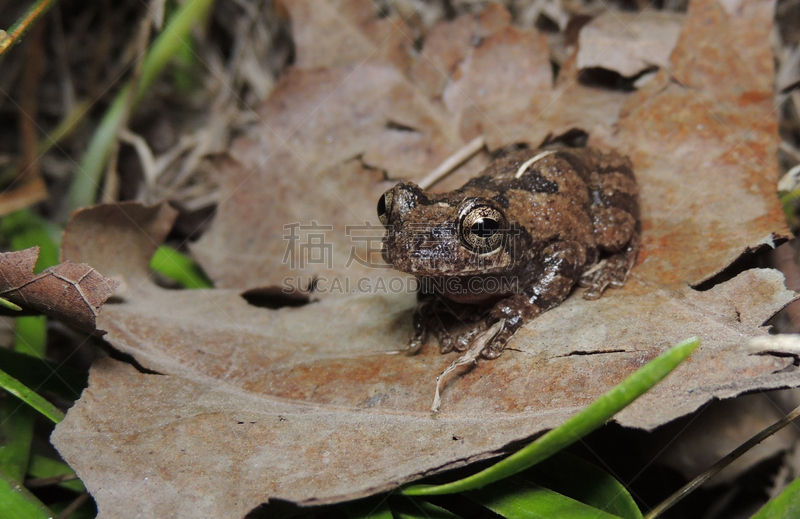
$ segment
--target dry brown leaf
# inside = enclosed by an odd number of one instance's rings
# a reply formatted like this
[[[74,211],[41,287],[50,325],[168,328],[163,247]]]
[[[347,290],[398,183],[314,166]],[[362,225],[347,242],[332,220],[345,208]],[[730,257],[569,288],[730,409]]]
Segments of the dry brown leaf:
[[[129,288],[123,302],[105,307],[98,326],[108,331],[107,341],[159,375],[142,374],[119,362],[104,361],[92,369],[89,387],[52,436],[54,444],[91,490],[103,517],[185,515],[239,517],[266,500],[278,498],[305,504],[324,503],[364,496],[431,473],[497,454],[508,446],[558,424],[671,345],[693,334],[702,337],[702,348],[665,381],[615,418],[623,425],[651,429],[694,410],[711,399],[725,399],[749,391],[800,385],[800,372],[791,369],[794,349],[768,337],[763,323],[795,297],[776,270],[750,269],[701,292],[690,287],[716,274],[746,250],[770,245],[788,235],[775,194],[777,134],[769,81],[750,78],[771,65],[768,38],[771,2],[744,1],[730,14],[712,0],[694,1],[669,67],[638,93],[610,92],[580,84],[574,58],[565,67],[544,114],[530,108],[491,119],[503,130],[492,137],[499,145],[538,139],[577,127],[588,131],[593,144],[619,147],[633,158],[642,190],[644,249],[627,285],[594,302],[572,297],[519,331],[499,360],[481,363],[445,388],[441,414],[428,413],[435,378],[454,359],[429,346],[413,358],[395,354],[409,339],[414,294],[371,291],[325,299],[299,308],[266,309],[247,305],[237,290],[167,291],[141,280],[147,266],[142,258],[123,259],[132,244],[146,242],[135,233],[139,221],[96,207],[68,231],[77,238],[65,241],[65,257],[74,257],[69,243],[113,239],[116,246],[93,250],[97,265],[119,265]],[[229,288],[280,284],[284,277],[296,275],[285,263],[284,223],[329,224],[332,251],[346,255],[352,242],[340,231],[346,224],[362,224],[383,186],[380,174],[363,166],[375,163],[390,171],[405,168],[399,148],[383,145],[402,141],[390,132],[439,136],[438,144],[408,140],[408,158],[435,157],[460,141],[453,116],[429,96],[435,80],[423,91],[386,63],[365,62],[356,65],[288,73],[259,114],[265,124],[232,149],[225,197],[213,229],[196,248],[211,274]],[[314,273],[387,280],[354,266],[310,269]],[[516,29],[508,29],[501,41],[529,45]],[[705,63],[693,47],[721,58],[723,63]],[[167,214],[151,219],[153,229],[165,226]],[[460,55],[467,59],[481,48],[469,46]]]
[[[443,94],[443,101],[449,112],[455,116],[459,123],[461,137],[466,141],[483,133],[489,135],[500,135],[500,140],[513,145],[516,136],[509,136],[497,122],[525,110],[541,111],[549,100],[552,84],[552,74],[545,36],[534,31],[521,29],[511,26],[483,38],[478,46],[471,51],[460,64]]]
[[[579,39],[580,50],[577,54],[577,66],[581,69],[597,67],[614,71],[623,76],[630,77],[635,76],[652,67],[662,67],[669,66],[669,58],[679,36],[685,17],[684,13],[646,10],[639,13],[608,11],[595,18],[582,29]]]
[[[65,229],[61,252],[62,260],[67,259],[78,262],[90,262],[94,260],[96,267],[115,279],[124,279],[127,284],[118,290],[117,295],[123,297],[129,289],[135,290],[138,285],[147,281],[151,276],[149,268],[150,260],[158,247],[164,240],[171,229],[178,212],[165,204],[147,207],[134,202],[123,202],[80,209],[73,214]],[[108,233],[109,222],[125,222],[114,226],[114,233]]]
[[[510,24],[510,16],[502,6],[496,3],[490,3],[485,10],[476,15],[463,15],[451,21],[444,21],[434,26],[426,37],[418,59],[414,62],[409,72],[410,76],[417,87],[431,99],[440,98],[459,65],[473,52],[475,45],[481,43],[482,39],[509,28]]]
[[[378,196],[391,184],[380,184],[384,174],[374,168],[394,168],[398,173],[424,172],[435,167],[460,145],[460,141],[437,115],[437,110],[394,68],[386,64],[369,62],[359,66],[307,71],[293,70],[286,73],[258,113],[262,123],[256,130],[259,135],[237,141],[231,151],[232,159],[219,164],[226,173],[221,180],[222,202],[213,226],[192,249],[218,286],[248,288],[280,284],[285,277],[298,274],[286,256],[294,256],[305,243],[306,230],[299,241],[287,240],[293,224],[311,225],[313,221],[332,228],[306,232],[324,233],[334,243],[330,256],[336,263],[309,264],[303,277],[344,275],[373,277],[382,271],[363,267],[350,261],[350,251],[355,242],[343,238],[346,226],[373,224],[372,236],[379,238],[383,232],[375,211]]]
[[[771,247],[789,235],[781,208],[776,199],[778,137],[776,116],[772,96],[772,54],[768,45],[773,4],[769,2],[743,2],[734,15],[727,13],[720,2],[695,2],[690,12],[668,69],[662,71],[640,91],[628,97],[620,117],[618,131],[606,141],[631,157],[640,183],[645,245],[639,258],[638,275],[672,285],[687,282],[694,286],[718,273],[745,252]],[[714,59],[696,59],[713,52]]]
[[[410,28],[400,19],[395,16],[378,19],[374,3],[369,0],[291,0],[283,3],[290,15],[296,57],[295,64],[298,68],[334,67],[344,65],[357,64],[366,60],[384,60],[404,70],[410,66],[413,38]]]
[[[113,293],[119,282],[101,275],[98,271],[84,263],[77,264],[67,261],[46,269],[37,275],[33,272],[39,253],[39,246],[28,249],[0,254],[0,296],[16,304],[25,309],[51,316],[85,333],[96,333],[95,320],[103,304]]]

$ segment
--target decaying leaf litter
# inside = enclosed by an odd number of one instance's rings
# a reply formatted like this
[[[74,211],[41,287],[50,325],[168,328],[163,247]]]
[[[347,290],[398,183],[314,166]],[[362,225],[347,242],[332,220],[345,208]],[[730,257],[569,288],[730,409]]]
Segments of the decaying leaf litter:
[[[43,313],[70,323],[77,329],[85,333],[92,333],[96,331],[95,319],[102,305],[113,293],[119,283],[103,276],[87,264],[73,264],[68,261],[47,269],[39,274],[34,274],[34,269],[39,253],[38,247],[25,250],[0,254],[0,297],[17,304],[21,308]]]
[[[64,257],[124,281],[118,303],[106,306],[98,323],[110,343],[161,375],[145,375],[115,361],[104,361],[93,368],[91,386],[54,435],[54,443],[91,489],[103,514],[124,516],[131,498],[150,503],[152,515],[179,511],[196,496],[205,498],[205,513],[241,515],[270,497],[315,504],[351,498],[387,488],[434,471],[492,455],[505,446],[557,424],[667,346],[695,332],[704,338],[704,348],[658,389],[618,417],[621,424],[649,429],[693,410],[711,398],[724,398],[752,389],[797,385],[789,358],[763,354],[777,347],[747,339],[764,335],[761,324],[792,298],[776,272],[753,269],[701,293],[686,286],[712,277],[748,248],[764,247],[788,234],[774,194],[777,143],[770,82],[753,77],[753,69],[772,62],[766,42],[772,4],[744,4],[738,16],[713,3],[693,5],[668,66],[635,94],[599,88],[575,80],[579,73],[574,57],[565,64],[553,89],[548,60],[536,54],[521,68],[494,70],[504,56],[546,52],[542,37],[508,25],[508,15],[497,7],[438,26],[428,35],[420,57],[403,56],[403,31],[400,19],[375,19],[371,5],[357,12],[329,9],[332,20],[315,20],[322,12],[294,2],[290,8],[293,28],[338,23],[343,39],[358,38],[360,52],[341,62],[325,62],[330,44],[302,36],[336,31],[294,31],[298,58],[257,114],[259,121],[222,162],[223,200],[213,227],[194,250],[222,290],[194,294],[162,290],[149,283],[147,261],[175,217],[167,209],[126,205],[85,210],[72,222],[65,238]],[[318,295],[322,301],[297,309],[270,310],[248,306],[239,296],[241,289],[278,284],[296,273],[284,265],[286,222],[328,223],[335,267],[302,275],[352,276],[376,280],[394,273],[345,265],[352,244],[345,226],[376,222],[373,204],[389,178],[417,178],[478,133],[485,133],[491,149],[520,142],[536,146],[549,134],[557,135],[576,128],[586,131],[593,145],[618,147],[633,158],[643,190],[645,249],[627,287],[590,304],[574,297],[525,328],[498,362],[481,364],[449,388],[441,416],[429,415],[430,379],[452,360],[430,348],[415,358],[392,355],[408,338],[413,294]],[[690,58],[695,46],[708,46],[727,59],[714,71]],[[424,80],[427,60],[453,63],[438,80]],[[446,182],[474,173],[487,158],[484,153]],[[455,48],[426,48],[437,36]],[[690,36],[703,19],[705,40]],[[742,13],[760,18],[765,24],[746,23]]]
[[[161,290],[147,281],[146,254],[163,236],[154,231],[144,240],[129,229],[142,225],[133,206],[89,209],[69,227],[63,256],[126,280],[121,303],[105,306],[99,322],[110,343],[160,375],[145,375],[110,359],[95,366],[89,388],[52,440],[91,489],[103,514],[120,515],[131,497],[141,496],[156,510],[180,513],[188,493],[209,497],[205,513],[243,513],[272,497],[308,504],[349,499],[394,486],[428,473],[492,455],[508,444],[555,425],[665,347],[694,332],[704,338],[704,348],[652,393],[618,416],[621,424],[649,429],[696,408],[710,398],[730,397],[747,390],[797,385],[790,359],[767,354],[771,346],[748,347],[748,338],[763,336],[762,323],[793,298],[776,272],[752,269],[701,293],[685,285],[709,279],[747,249],[765,246],[788,235],[774,193],[777,145],[770,82],[751,70],[771,61],[766,43],[772,5],[744,4],[745,11],[766,23],[748,23],[713,2],[693,4],[669,64],[637,93],[609,92],[575,81],[576,64],[566,63],[554,90],[537,70],[502,70],[497,73],[520,74],[534,89],[503,92],[503,103],[489,95],[473,104],[463,101],[479,95],[492,53],[525,52],[543,43],[534,33],[508,25],[508,16],[497,8],[432,29],[464,32],[462,52],[441,96],[416,86],[413,77],[370,40],[372,15],[330,10],[335,22],[360,38],[363,51],[344,63],[324,64],[324,46],[296,31],[297,65],[283,76],[258,114],[260,122],[233,145],[222,174],[223,200],[214,225],[194,250],[219,285],[231,288],[200,294]],[[574,297],[522,330],[500,361],[480,364],[447,390],[443,413],[433,418],[427,411],[431,376],[451,361],[430,349],[415,357],[391,355],[409,335],[413,294],[330,295],[302,308],[271,310],[249,306],[238,296],[241,289],[277,284],[294,273],[279,262],[285,251],[284,223],[317,221],[332,225],[333,257],[340,260],[351,244],[342,238],[344,226],[375,222],[373,202],[384,187],[379,169],[393,178],[419,176],[480,131],[486,133],[491,147],[523,142],[537,146],[549,132],[584,129],[594,145],[617,147],[632,156],[643,191],[645,246],[628,286],[590,304]],[[721,63],[716,71],[687,58],[696,44],[711,47],[736,66]],[[293,26],[316,23],[306,5],[290,5]],[[686,36],[700,20],[714,20],[704,39]],[[323,271],[329,276],[363,274],[342,264]],[[111,239],[117,248],[70,247],[69,243],[89,243]],[[576,124],[581,102],[588,107],[586,126]],[[156,227],[165,229],[171,216],[162,211]],[[737,45],[747,44],[749,59],[743,61]],[[734,210],[725,202],[735,195],[742,202]],[[365,271],[369,279],[393,274]],[[416,170],[403,171],[406,155]],[[487,47],[470,45],[477,35]]]

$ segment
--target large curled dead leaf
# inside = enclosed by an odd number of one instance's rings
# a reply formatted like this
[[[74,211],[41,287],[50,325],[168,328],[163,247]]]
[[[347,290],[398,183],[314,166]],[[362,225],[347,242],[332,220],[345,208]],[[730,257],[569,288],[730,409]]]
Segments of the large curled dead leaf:
[[[510,26],[497,9],[434,27],[417,60],[430,60],[449,80],[435,79],[417,61],[406,69],[385,58],[379,44],[360,35],[371,22],[362,16],[334,20],[346,29],[330,38],[359,38],[366,50],[349,63],[333,60],[310,37],[298,41],[299,63],[307,59],[317,68],[288,70],[259,113],[262,123],[234,145],[222,178],[225,194],[213,228],[194,249],[222,289],[186,292],[162,290],[146,280],[146,259],[125,252],[153,242],[172,217],[155,209],[90,209],[69,227],[64,256],[116,268],[127,284],[123,302],[106,306],[99,323],[110,343],[158,374],[144,374],[118,361],[106,360],[92,368],[89,387],[54,433],[53,442],[91,490],[104,517],[208,516],[239,517],[271,498],[311,504],[351,499],[390,488],[425,475],[484,458],[556,425],[674,343],[694,334],[702,338],[702,349],[661,384],[616,417],[622,425],[650,429],[691,412],[709,400],[732,397],[743,392],[800,385],[791,355],[766,335],[765,321],[794,298],[777,271],[756,269],[714,278],[742,253],[775,244],[788,235],[775,194],[777,133],[771,95],[769,34],[773,3],[757,0],[731,5],[704,0],[693,2],[669,65],[635,94],[582,84],[574,55],[551,90],[541,83],[526,94],[511,89],[513,111],[489,96],[479,101],[481,80],[493,85],[491,60],[480,56],[504,46],[511,55],[537,47],[540,37]],[[350,261],[355,241],[347,229],[374,220],[374,201],[387,184],[376,166],[391,176],[419,177],[473,134],[475,127],[486,133],[492,148],[523,141],[536,146],[547,135],[582,129],[594,145],[619,148],[632,157],[642,191],[644,246],[627,286],[592,302],[574,296],[520,330],[500,359],[482,363],[447,387],[441,414],[429,414],[434,378],[453,360],[430,346],[413,358],[395,354],[409,339],[414,295],[402,289],[403,276]],[[240,290],[281,283],[299,276],[345,282],[358,293],[329,294],[304,307],[273,310],[247,305]],[[309,263],[304,271],[287,260],[311,242],[285,240],[288,225],[305,225],[324,237],[332,263]],[[319,18],[302,2],[291,2],[294,27]],[[540,78],[547,59],[531,58],[519,77]],[[76,251],[69,243],[84,243],[90,235],[115,246]],[[448,104],[447,89],[461,82],[460,101]],[[452,39],[436,36],[442,32],[463,35]]]
[[[42,313],[60,320],[85,333],[96,333],[95,321],[102,305],[113,293],[119,282],[104,276],[87,264],[67,261],[46,269],[38,274],[34,274],[34,269],[39,253],[38,246],[28,249],[0,254],[0,296],[20,306],[25,310]],[[13,316],[15,312],[2,312]]]

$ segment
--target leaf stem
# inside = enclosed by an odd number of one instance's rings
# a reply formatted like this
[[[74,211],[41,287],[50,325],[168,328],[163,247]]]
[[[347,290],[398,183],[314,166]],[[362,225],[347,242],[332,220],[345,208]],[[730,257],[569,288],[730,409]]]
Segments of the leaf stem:
[[[29,8],[27,12],[20,17],[8,31],[0,36],[0,57],[13,45],[19,42],[21,37],[32,25],[37,19],[41,17],[55,4],[57,0],[38,0]]]

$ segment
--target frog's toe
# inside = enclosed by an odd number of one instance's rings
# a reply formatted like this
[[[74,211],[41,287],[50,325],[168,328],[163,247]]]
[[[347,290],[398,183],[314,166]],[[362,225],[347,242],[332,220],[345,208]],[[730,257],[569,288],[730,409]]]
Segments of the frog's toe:
[[[425,341],[423,336],[414,336],[409,341],[408,345],[401,351],[407,355],[413,355],[419,352],[423,345]]]
[[[492,360],[498,358],[502,353],[505,348],[505,342],[499,341],[493,341],[482,350],[481,355],[488,360]]]
[[[610,286],[616,288],[622,287],[627,279],[630,269],[628,258],[623,254],[618,254],[604,260],[588,270],[583,274],[579,281],[580,286],[586,288],[583,295],[584,299],[593,300],[600,298],[605,290]]]
[[[489,335],[494,335],[481,352],[481,355],[488,360],[493,360],[500,356],[504,350],[508,342],[514,334],[516,327],[506,326],[506,320],[501,320],[486,332]]]
[[[451,335],[445,332],[439,334],[438,338],[440,346],[440,350],[442,354],[449,353],[455,349],[460,351],[457,345],[459,339],[454,339]]]
[[[483,322],[477,324],[472,328],[456,337],[453,342],[453,349],[460,351],[465,351],[472,347],[477,337],[484,333],[488,326]]]

